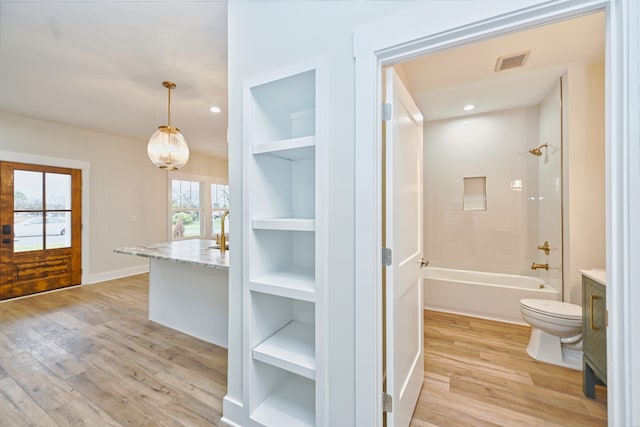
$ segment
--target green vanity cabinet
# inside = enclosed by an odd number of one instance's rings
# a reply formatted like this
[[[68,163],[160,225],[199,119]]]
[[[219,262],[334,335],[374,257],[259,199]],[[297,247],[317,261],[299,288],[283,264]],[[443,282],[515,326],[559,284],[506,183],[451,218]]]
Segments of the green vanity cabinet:
[[[603,284],[583,275],[582,279],[583,335],[583,391],[584,395],[591,398],[595,398],[595,383],[606,385],[607,379],[607,362],[606,339],[607,316],[606,307],[606,289]]]

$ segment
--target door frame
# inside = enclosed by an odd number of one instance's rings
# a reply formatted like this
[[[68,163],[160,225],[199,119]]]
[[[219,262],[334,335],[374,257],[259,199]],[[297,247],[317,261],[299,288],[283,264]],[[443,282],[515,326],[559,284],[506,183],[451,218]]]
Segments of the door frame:
[[[511,2],[466,2],[455,5],[457,15],[442,13],[446,5],[428,2],[404,9],[398,13],[357,27],[354,32],[356,137],[355,144],[355,216],[355,355],[355,406],[356,426],[382,426],[382,358],[381,211],[382,177],[380,163],[382,153],[381,132],[381,85],[382,67],[445,49],[458,47],[481,40],[601,10],[605,11],[607,24],[606,47],[606,121],[605,140],[606,216],[607,308],[609,312],[609,329],[607,338],[608,366],[608,425],[629,425],[640,420],[640,408],[634,408],[631,403],[640,399],[640,368],[633,363],[640,357],[640,337],[633,334],[632,324],[640,325],[640,313],[631,309],[640,305],[640,291],[632,289],[632,282],[640,282],[640,267],[633,264],[633,255],[640,253],[640,228],[631,219],[640,217],[640,202],[633,194],[640,186],[640,171],[637,162],[640,156],[637,137],[640,127],[634,120],[640,112],[640,100],[633,96],[640,91],[639,61],[640,51],[638,22],[640,15],[640,4],[634,0],[554,0],[547,2],[536,0],[515,0]],[[425,25],[423,17],[438,11],[441,19],[438,25]]]
[[[89,212],[90,196],[89,191],[90,185],[90,162],[56,157],[44,156],[0,150],[0,160],[5,161],[29,164],[52,166],[65,168],[80,169],[82,177],[82,205],[81,212],[82,216],[81,249],[81,265],[82,271],[81,280],[81,284],[86,283],[89,271],[89,241],[90,219]]]

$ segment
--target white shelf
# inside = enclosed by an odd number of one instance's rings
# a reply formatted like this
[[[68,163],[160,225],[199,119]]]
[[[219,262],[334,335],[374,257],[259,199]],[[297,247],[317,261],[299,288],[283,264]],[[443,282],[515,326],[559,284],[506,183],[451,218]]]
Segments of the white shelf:
[[[315,302],[315,281],[313,269],[296,269],[292,268],[292,270],[272,272],[258,277],[250,281],[250,290],[285,297],[297,299],[311,302]]]
[[[286,325],[253,349],[253,358],[260,361],[310,379],[315,379],[315,325],[297,321],[292,321]]]
[[[315,155],[315,136],[311,136],[308,136],[288,139],[255,145],[252,150],[254,155],[267,155],[274,156],[290,160],[312,159]]]
[[[256,219],[252,220],[252,228],[255,229],[271,230],[294,231],[315,231],[315,220],[307,218],[266,218],[262,219]]]
[[[325,264],[325,229],[321,226],[322,236],[317,236],[316,224],[325,224],[324,211],[318,206],[327,206],[326,176],[327,150],[325,139],[326,101],[325,91],[324,60],[319,59],[244,81],[242,122],[243,126],[243,191],[246,196],[242,214],[250,220],[244,223],[245,249],[243,256],[243,299],[242,342],[251,344],[242,348],[242,360],[229,359],[230,372],[242,372],[243,384],[249,384],[247,392],[243,394],[243,418],[255,425],[288,427],[325,425],[326,362],[323,352],[325,315],[324,298],[324,270],[317,267]],[[319,351],[316,355],[316,341]]]
[[[251,417],[256,421],[266,426],[307,427],[311,427],[315,426],[315,394],[313,385],[303,378],[294,376],[284,386],[266,398],[254,412]]]

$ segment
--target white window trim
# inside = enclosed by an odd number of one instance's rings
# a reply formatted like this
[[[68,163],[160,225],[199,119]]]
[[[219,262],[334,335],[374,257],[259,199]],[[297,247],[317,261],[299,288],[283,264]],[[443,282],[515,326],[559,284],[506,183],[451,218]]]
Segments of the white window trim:
[[[211,239],[212,234],[210,218],[213,211],[211,207],[211,203],[210,184],[217,184],[228,185],[228,180],[210,176],[193,174],[189,174],[178,172],[171,172],[167,174],[167,207],[168,211],[167,230],[167,237],[168,241],[197,239]],[[172,220],[173,215],[172,198],[172,180],[196,181],[200,183],[200,190],[201,232],[201,236],[186,237],[179,239],[173,239]]]

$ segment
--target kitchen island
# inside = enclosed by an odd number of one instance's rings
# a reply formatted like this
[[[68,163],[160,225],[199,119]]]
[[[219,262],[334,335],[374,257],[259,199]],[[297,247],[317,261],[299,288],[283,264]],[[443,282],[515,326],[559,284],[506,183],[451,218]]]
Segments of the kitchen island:
[[[118,248],[114,249],[116,253],[139,256],[149,258],[149,320],[226,348],[228,335],[228,272],[229,268],[228,253],[220,253],[213,240],[195,239]]]

